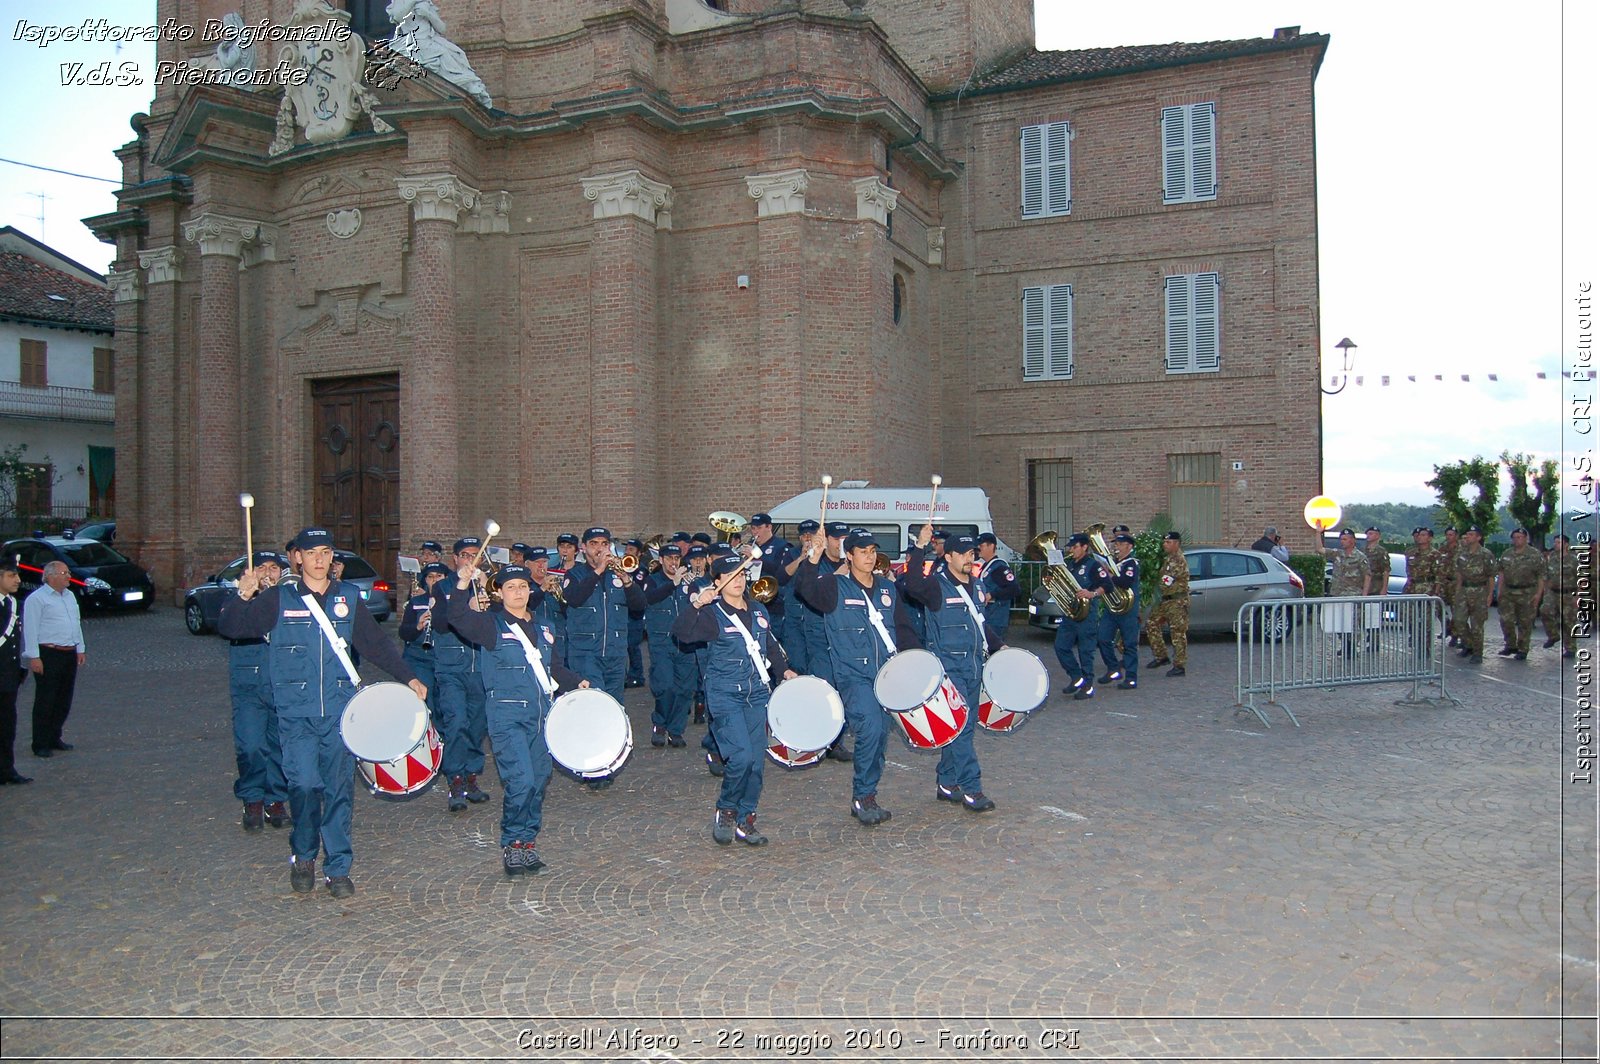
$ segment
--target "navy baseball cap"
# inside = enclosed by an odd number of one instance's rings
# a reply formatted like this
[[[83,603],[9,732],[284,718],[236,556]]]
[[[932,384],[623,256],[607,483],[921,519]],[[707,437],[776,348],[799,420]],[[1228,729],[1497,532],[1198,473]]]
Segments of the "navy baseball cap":
[[[659,553],[662,558],[669,557],[681,557],[683,552],[682,548],[675,542],[669,542],[660,548]]]
[[[482,547],[482,541],[480,537],[474,536],[466,536],[460,538],[454,542],[452,552],[459,554],[463,549]]]
[[[524,550],[525,564],[530,564],[536,561],[549,561],[551,553],[547,548],[540,546],[529,546]]]
[[[877,543],[873,536],[863,531],[855,531],[845,536],[843,542],[843,549],[848,551],[866,547],[876,547]]]
[[[807,519],[800,522],[797,527],[798,534],[811,534],[817,532],[820,527],[819,521],[812,519]]]
[[[582,537],[582,542],[587,543],[597,539],[605,539],[609,541],[612,537],[608,529],[602,526],[594,526],[585,530]]]
[[[509,549],[522,553],[525,557],[533,549],[523,542],[515,542]]]
[[[647,549],[642,540],[635,538],[624,541],[624,546],[632,547],[639,551],[643,552]]]
[[[671,543],[690,544],[694,542],[693,537],[685,531],[678,531],[673,534],[670,540]]]
[[[976,543],[979,545],[998,545],[997,537],[992,533],[986,532],[976,536]]]
[[[435,575],[443,577],[447,577],[451,575],[451,571],[444,565],[437,563],[431,563],[421,568],[419,575],[419,580],[425,581],[428,576]]]
[[[959,554],[975,552],[978,546],[977,541],[974,537],[963,535],[946,537],[945,554]]]
[[[1130,533],[1131,529],[1126,524],[1118,524],[1112,527],[1113,534]],[[1276,528],[1269,528],[1267,533],[1276,533]]]
[[[1120,533],[1113,537],[1113,542],[1132,544],[1136,543],[1134,537],[1126,533]]]
[[[703,544],[697,544],[690,547],[685,556],[689,560],[707,557],[710,553],[707,547]]]
[[[267,564],[275,564],[282,568],[287,568],[289,563],[287,558],[275,551],[269,550],[257,550],[251,557],[251,567]]]
[[[324,528],[316,527],[308,527],[300,531],[291,542],[293,545],[292,549],[307,551],[321,547],[327,547],[331,549],[334,545],[334,541],[330,531]]]
[[[569,533],[560,533],[556,541],[558,545],[565,544],[576,546],[579,545],[579,539],[575,534]]]
[[[444,549],[440,542],[433,540],[423,540],[419,547],[419,551],[431,551],[443,555]]]
[[[829,522],[826,526],[826,535],[830,538],[842,538],[850,534],[850,526],[843,522]]]
[[[735,551],[731,543],[723,542],[712,544],[709,549],[713,556],[719,557],[734,554]]]
[[[947,540],[950,538],[950,534],[947,530],[941,529],[935,529],[931,535],[932,540]]]
[[[284,549],[285,552],[290,552],[296,550],[295,539],[291,538],[286,543]]]
[[[702,544],[708,547],[712,545],[712,539],[709,533],[703,532],[696,532],[691,537],[691,542]]]
[[[763,513],[757,513],[750,518],[749,522],[749,526],[766,525],[771,526],[772,522],[771,514]]]
[[[509,581],[519,579],[528,583],[531,587],[533,582],[531,572],[526,566],[515,564],[508,564],[501,567],[496,574],[496,584],[503,588]]]
[[[1088,536],[1082,533],[1075,533],[1068,538],[1067,543],[1069,547],[1078,545],[1089,546],[1091,541]]]
[[[714,575],[718,577],[723,577],[741,568],[744,563],[742,558],[733,554],[728,554],[717,557],[713,560],[711,568]]]

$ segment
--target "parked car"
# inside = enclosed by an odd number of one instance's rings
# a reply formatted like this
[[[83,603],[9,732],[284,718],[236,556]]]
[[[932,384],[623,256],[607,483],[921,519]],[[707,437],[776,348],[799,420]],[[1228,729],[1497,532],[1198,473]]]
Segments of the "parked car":
[[[0,555],[17,560],[24,593],[41,586],[43,566],[54,561],[66,563],[72,575],[69,584],[82,607],[103,609],[122,608],[148,609],[154,599],[154,584],[147,572],[111,547],[92,539],[80,540],[49,536],[9,540],[0,549]]]
[[[1248,601],[1304,598],[1304,581],[1295,571],[1268,555],[1251,550],[1215,547],[1196,547],[1185,550],[1190,577],[1190,632],[1230,632],[1234,630],[1239,609]],[[1049,630],[1058,629],[1064,615],[1042,584],[1032,594],[1028,607],[1030,625]],[[1288,611],[1274,611],[1281,614],[1288,624]]]
[[[184,602],[185,625],[192,634],[199,635],[214,631],[224,602],[245,568],[246,556],[240,556],[225,566],[204,583],[186,591]],[[343,579],[358,586],[370,612],[380,622],[388,619],[392,611],[390,596],[392,590],[388,582],[379,578],[375,570],[360,556],[344,550],[335,550],[335,557],[344,562]]]
[[[1387,587],[1387,594],[1394,595],[1403,594],[1408,577],[1408,562],[1405,554],[1389,552],[1388,556],[1390,561],[1390,571]],[[1330,587],[1332,582],[1332,564],[1330,560],[1325,566],[1325,587]]]
[[[115,542],[116,520],[100,520],[86,523],[64,532],[62,538],[78,540],[94,540],[112,547]]]

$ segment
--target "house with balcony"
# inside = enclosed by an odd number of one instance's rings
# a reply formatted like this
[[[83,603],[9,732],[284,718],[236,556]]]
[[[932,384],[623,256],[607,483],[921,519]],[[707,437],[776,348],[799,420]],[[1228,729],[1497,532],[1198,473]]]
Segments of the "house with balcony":
[[[88,516],[115,517],[113,314],[111,295],[104,277],[10,226],[0,228],[0,455],[21,446],[22,475],[9,470],[0,489],[0,532],[10,533],[75,524]]]

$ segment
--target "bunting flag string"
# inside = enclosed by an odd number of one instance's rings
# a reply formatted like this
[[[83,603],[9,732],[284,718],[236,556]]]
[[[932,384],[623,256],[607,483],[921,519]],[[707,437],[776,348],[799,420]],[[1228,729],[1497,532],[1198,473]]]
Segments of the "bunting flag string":
[[[1501,383],[1504,377],[1507,381],[1524,379],[1519,375],[1508,375],[1499,373],[1477,374],[1441,374],[1380,375],[1368,381],[1365,375],[1333,375],[1328,378],[1329,387],[1338,387],[1343,380],[1357,387],[1387,387],[1405,384],[1462,383],[1484,382]],[[1592,382],[1596,380],[1596,371],[1560,371],[1559,378],[1581,382]],[[1554,380],[1557,374],[1553,372],[1535,371],[1532,378],[1540,380]]]

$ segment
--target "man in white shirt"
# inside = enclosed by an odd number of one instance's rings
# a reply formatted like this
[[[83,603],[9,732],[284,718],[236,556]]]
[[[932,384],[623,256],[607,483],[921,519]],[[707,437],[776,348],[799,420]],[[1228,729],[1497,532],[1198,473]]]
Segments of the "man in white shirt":
[[[36,689],[33,711],[33,754],[42,758],[51,757],[55,751],[70,751],[74,747],[62,740],[62,731],[71,707],[77,671],[86,661],[86,649],[77,600],[69,588],[70,572],[64,562],[54,561],[44,565],[43,585],[29,595],[23,606],[24,658],[35,677]]]

